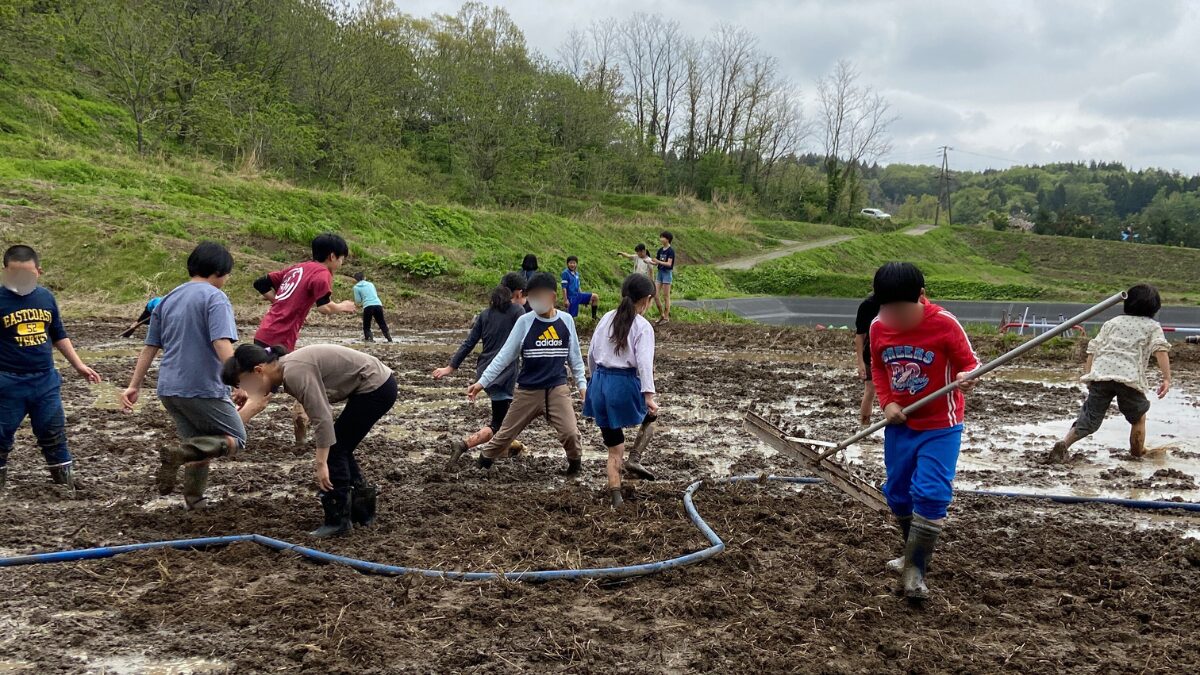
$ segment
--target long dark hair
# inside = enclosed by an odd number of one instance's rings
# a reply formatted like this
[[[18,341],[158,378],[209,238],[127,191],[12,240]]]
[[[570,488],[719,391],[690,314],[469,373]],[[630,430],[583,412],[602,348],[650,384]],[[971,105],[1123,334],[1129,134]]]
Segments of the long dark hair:
[[[528,272],[534,271],[538,270],[538,262],[537,257],[533,254],[528,254],[524,256],[522,264],[522,270]]]
[[[494,311],[502,313],[507,311],[512,305],[512,291],[507,287],[503,285],[499,285],[491,293],[489,304],[489,308]]]
[[[288,353],[287,348],[279,345],[264,348],[254,344],[244,344],[236,348],[233,356],[224,363],[222,369],[222,381],[228,386],[237,388],[242,375],[253,371],[257,366],[274,362]]]
[[[610,327],[611,334],[610,338],[614,345],[616,354],[620,354],[625,350],[630,331],[637,314],[636,305],[642,300],[655,294],[655,285],[646,275],[634,273],[630,275],[623,281],[621,290],[622,298]]]

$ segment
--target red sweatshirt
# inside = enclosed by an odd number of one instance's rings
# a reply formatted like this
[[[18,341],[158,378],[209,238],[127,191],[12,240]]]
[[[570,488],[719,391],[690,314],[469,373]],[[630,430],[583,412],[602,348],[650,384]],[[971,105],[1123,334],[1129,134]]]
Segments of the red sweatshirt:
[[[979,365],[965,331],[954,316],[935,304],[925,302],[925,316],[919,325],[908,331],[895,331],[876,318],[870,328],[871,365],[872,375],[881,407],[894,402],[906,406],[951,382],[958,373],[971,371]],[[963,422],[964,397],[960,391],[955,390],[940,399],[931,402],[908,417],[907,426],[918,431],[948,428]]]

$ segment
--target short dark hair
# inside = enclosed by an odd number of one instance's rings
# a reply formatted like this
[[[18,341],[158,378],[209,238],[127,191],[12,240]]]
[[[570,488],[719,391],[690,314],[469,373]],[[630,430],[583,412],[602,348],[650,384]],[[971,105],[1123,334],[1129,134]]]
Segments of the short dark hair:
[[[538,268],[538,262],[537,257],[533,254],[526,254],[523,259],[521,267],[523,271],[536,271]]]
[[[189,276],[196,277],[226,276],[230,274],[234,266],[234,259],[226,247],[216,242],[205,241],[197,245],[187,259],[187,268]]]
[[[33,261],[36,266],[40,266],[40,259],[38,254],[32,247],[25,245],[13,245],[6,250],[3,256],[3,265],[7,267],[10,262],[26,262]]]
[[[647,250],[646,244],[642,243],[637,243],[634,248],[635,252],[638,252]]]
[[[502,278],[499,284],[509,289],[512,292],[525,291],[527,286],[526,278],[521,273],[515,272],[508,272]]]
[[[925,279],[919,268],[912,263],[902,262],[891,262],[882,266],[876,271],[873,281],[873,294],[880,305],[896,302],[918,302],[925,285]]]
[[[567,257],[566,262],[567,263],[573,262],[578,262],[578,257],[574,255],[572,255]]]
[[[1124,314],[1152,318],[1156,316],[1161,307],[1161,298],[1159,292],[1154,286],[1147,284],[1137,284],[1129,289],[1123,307]]]
[[[669,243],[673,243],[673,234],[669,231],[662,231],[659,236],[666,239]]]
[[[325,262],[331,255],[341,257],[346,257],[349,253],[349,248],[346,240],[339,235],[332,233],[323,233],[314,238],[311,245],[313,260],[317,262]]]
[[[366,278],[364,273],[360,271],[361,272],[356,272],[353,276],[353,278],[357,281],[362,281]]]
[[[538,272],[529,279],[526,290],[530,292],[537,290],[548,290],[554,292],[558,292],[558,283],[554,276],[545,272]]]

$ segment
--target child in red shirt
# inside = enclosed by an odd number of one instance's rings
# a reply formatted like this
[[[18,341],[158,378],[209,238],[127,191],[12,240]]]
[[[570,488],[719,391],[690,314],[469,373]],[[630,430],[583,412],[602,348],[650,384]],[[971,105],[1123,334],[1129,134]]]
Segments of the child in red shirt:
[[[964,403],[962,391],[970,388],[965,376],[979,365],[963,328],[951,314],[926,299],[922,272],[910,263],[888,263],[875,272],[874,294],[881,308],[870,329],[871,371],[879,401],[889,425],[885,430],[884,456],[887,478],[883,491],[890,507],[898,519],[905,542],[904,555],[898,566],[902,571],[904,595],[912,600],[923,600],[928,594],[924,576],[952,497],[952,485],[961,443]],[[959,388],[905,417],[903,408],[949,383],[959,381]]]

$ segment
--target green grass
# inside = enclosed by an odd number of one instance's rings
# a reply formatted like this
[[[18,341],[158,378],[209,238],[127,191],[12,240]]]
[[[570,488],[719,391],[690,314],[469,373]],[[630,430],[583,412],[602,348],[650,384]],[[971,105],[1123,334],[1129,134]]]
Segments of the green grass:
[[[1200,251],[1124,244],[1113,242],[995,232],[963,228],[942,228],[917,237],[898,233],[863,235],[836,245],[802,252],[760,265],[753,270],[728,273],[729,285],[736,291],[759,294],[859,297],[869,292],[874,269],[886,262],[900,260],[917,263],[925,273],[930,296],[944,299],[1011,300],[1057,299],[1086,301],[1107,295],[1141,281],[1158,284],[1168,302],[1193,303],[1200,299],[1195,290],[1200,281]]]

